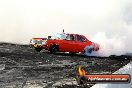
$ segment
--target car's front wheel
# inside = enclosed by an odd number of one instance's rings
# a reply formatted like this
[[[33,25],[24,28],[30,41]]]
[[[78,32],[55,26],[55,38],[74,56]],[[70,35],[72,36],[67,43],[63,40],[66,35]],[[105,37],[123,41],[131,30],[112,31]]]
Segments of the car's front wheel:
[[[58,50],[56,45],[51,45],[49,49],[50,53],[55,54]]]
[[[36,51],[39,52],[43,49],[40,48],[35,48]]]

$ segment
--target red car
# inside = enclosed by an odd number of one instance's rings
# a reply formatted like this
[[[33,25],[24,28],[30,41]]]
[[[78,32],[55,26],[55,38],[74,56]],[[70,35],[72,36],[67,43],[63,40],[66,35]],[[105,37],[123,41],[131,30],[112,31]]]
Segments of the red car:
[[[44,42],[46,43],[44,43],[42,48],[47,50],[51,52],[49,53],[63,52],[76,53],[80,53],[84,54],[88,53],[92,53],[92,51],[98,51],[99,49],[99,45],[95,43],[94,43],[87,39],[84,35],[74,34],[59,33],[53,36],[49,39]]]

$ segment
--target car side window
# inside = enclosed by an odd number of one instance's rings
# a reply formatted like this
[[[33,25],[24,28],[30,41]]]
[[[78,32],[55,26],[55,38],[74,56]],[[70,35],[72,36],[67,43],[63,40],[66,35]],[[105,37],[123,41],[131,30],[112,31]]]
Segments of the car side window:
[[[83,36],[77,35],[77,41],[84,42],[85,40],[85,38],[81,37]]]
[[[75,40],[75,39],[74,35],[68,35],[67,38],[67,40]]]

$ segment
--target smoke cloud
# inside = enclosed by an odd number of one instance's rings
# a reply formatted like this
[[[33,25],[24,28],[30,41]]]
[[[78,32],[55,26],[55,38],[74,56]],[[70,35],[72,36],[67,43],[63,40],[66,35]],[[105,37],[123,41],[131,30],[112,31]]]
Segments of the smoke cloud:
[[[92,40],[99,43],[100,45],[100,49],[99,54],[103,56],[116,55],[120,55],[125,54],[132,51],[132,46],[131,48],[132,40],[131,42],[132,34],[132,29],[131,31],[132,27],[132,2],[128,1],[124,1],[124,4],[122,0],[122,5],[120,2],[120,9],[118,6],[117,11],[118,12],[114,15],[108,18],[110,19],[106,21],[107,22],[103,24],[106,26],[102,29],[106,29],[108,31],[103,32],[99,32],[94,36]]]
[[[107,37],[105,33],[104,32],[100,32],[98,33],[97,33],[95,37],[94,36],[93,41],[98,42],[96,43],[100,44],[100,49],[98,53],[100,56],[104,56],[115,55],[121,55],[126,53],[127,52],[126,47],[126,43],[124,42],[126,39],[126,38],[124,35],[123,37],[117,36]]]
[[[46,37],[50,35],[54,34],[58,32],[62,32],[63,29],[65,29],[65,32],[71,33],[75,33],[84,34],[88,39],[93,41],[99,43],[102,49],[98,52],[102,55],[108,56],[113,54],[115,55],[119,55],[127,53],[132,51],[132,46],[131,48],[132,42],[131,40],[132,36],[132,1],[130,0],[0,0],[0,31],[0,42],[8,42],[22,44],[28,44],[30,39],[33,37]]]

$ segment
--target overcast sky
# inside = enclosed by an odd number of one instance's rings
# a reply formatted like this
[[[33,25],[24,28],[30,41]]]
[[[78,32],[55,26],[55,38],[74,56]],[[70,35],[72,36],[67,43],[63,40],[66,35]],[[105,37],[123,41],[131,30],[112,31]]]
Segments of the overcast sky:
[[[127,38],[123,41],[125,42],[129,42],[130,43],[125,43],[126,47],[128,44],[128,46],[132,44],[131,40],[132,28],[132,1],[130,0],[0,0],[0,41],[17,43],[28,44],[30,38],[35,37],[47,37],[48,35],[52,35],[59,32],[62,32],[62,29],[65,29],[65,32],[72,33],[76,33],[83,34],[89,38],[90,39],[96,40],[98,36],[99,35],[103,35],[107,38],[112,38],[116,37],[118,39]]]

